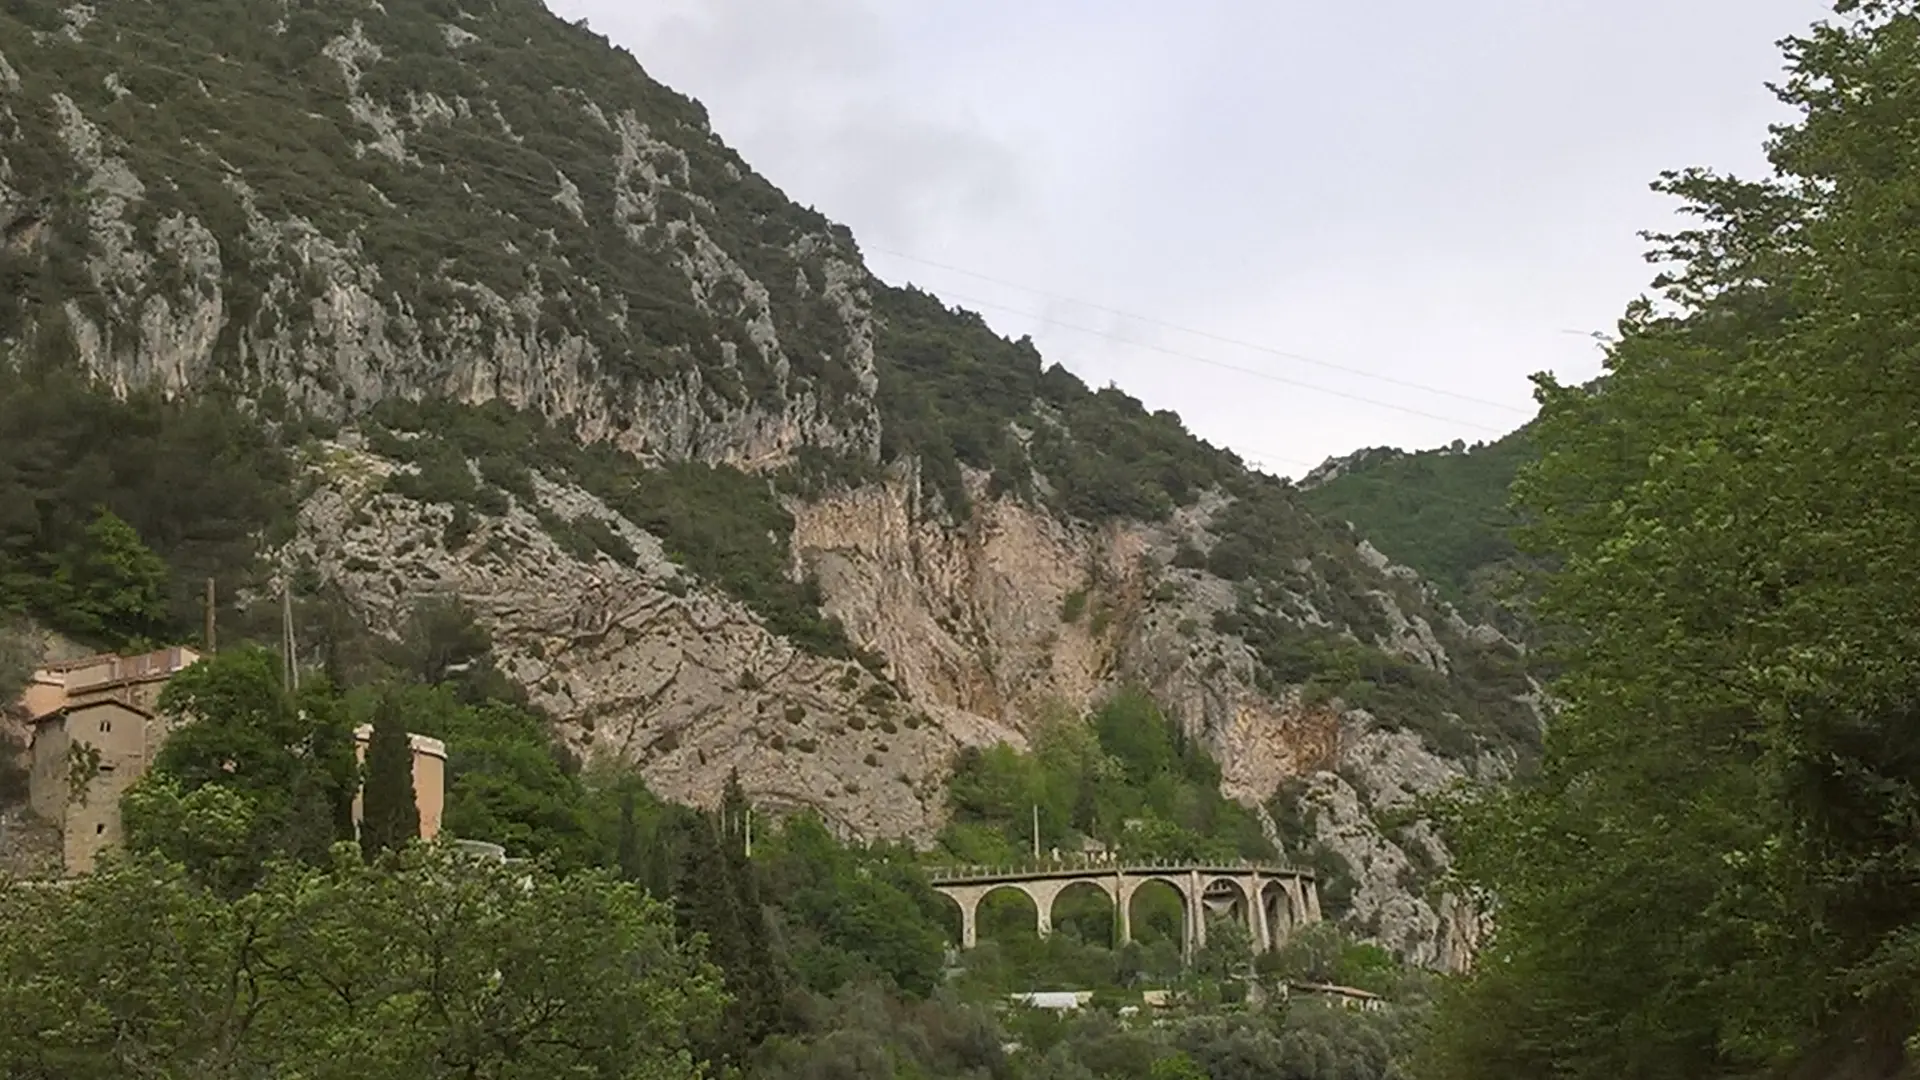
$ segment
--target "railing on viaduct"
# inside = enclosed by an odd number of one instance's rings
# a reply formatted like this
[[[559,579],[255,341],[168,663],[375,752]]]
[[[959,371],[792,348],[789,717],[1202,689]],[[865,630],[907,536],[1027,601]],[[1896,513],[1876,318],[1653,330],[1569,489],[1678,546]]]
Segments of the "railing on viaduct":
[[[1246,860],[1193,862],[1123,861],[1090,856],[1063,856],[1056,858],[1040,858],[988,865],[945,865],[928,868],[925,873],[929,882],[938,883],[1096,874],[1120,874],[1131,876],[1185,875],[1195,870],[1208,875],[1228,875],[1255,872],[1264,876],[1315,879],[1313,869],[1281,864]]]

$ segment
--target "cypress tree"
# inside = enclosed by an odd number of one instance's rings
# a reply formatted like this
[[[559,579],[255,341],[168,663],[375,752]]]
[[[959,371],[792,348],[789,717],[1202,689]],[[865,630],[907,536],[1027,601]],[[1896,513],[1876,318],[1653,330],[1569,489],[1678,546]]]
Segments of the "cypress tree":
[[[718,1020],[716,1028],[700,1040],[699,1055],[721,1065],[734,1062],[753,1045],[744,1020],[746,1015],[743,1005],[751,991],[743,960],[741,925],[716,822],[706,815],[690,811],[675,824],[680,842],[673,893],[676,919],[684,935],[705,934],[707,959],[720,969],[726,990],[733,997]]]
[[[376,709],[365,760],[360,839],[363,853],[370,862],[381,853],[401,847],[419,836],[419,819],[412,778],[412,754],[410,738],[394,694],[384,694]]]
[[[636,798],[631,790],[624,793],[621,801],[616,854],[618,870],[623,879],[645,884],[645,870],[636,815]]]
[[[751,1042],[756,1043],[785,1028],[786,975],[773,954],[756,878],[747,850],[750,807],[735,771],[730,773],[721,802],[720,838],[727,880],[738,919],[739,961],[743,968],[736,1006],[742,1013],[742,1029]]]

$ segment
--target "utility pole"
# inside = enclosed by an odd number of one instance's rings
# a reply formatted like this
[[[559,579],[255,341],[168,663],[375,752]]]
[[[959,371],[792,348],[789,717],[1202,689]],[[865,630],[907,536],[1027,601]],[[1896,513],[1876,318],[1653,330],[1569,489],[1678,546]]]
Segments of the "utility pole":
[[[745,809],[745,825],[744,829],[745,839],[745,854],[747,858],[751,859],[752,849],[752,809],[750,805]]]
[[[207,654],[212,655],[216,650],[216,585],[214,577],[208,577],[205,583],[204,612],[204,643]]]
[[[294,635],[294,627],[291,603],[290,586],[287,578],[283,575],[281,579],[283,655],[285,667],[285,684],[290,692],[298,692],[298,673]]]
[[[1040,858],[1040,840],[1037,803],[1032,805],[1032,854],[1036,863]]]

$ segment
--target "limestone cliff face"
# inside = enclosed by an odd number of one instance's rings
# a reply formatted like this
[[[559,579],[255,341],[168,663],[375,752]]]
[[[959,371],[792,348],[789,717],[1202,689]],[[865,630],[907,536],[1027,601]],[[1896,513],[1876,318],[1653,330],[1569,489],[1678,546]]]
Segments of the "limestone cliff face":
[[[1022,741],[1049,706],[1085,709],[1124,684],[1148,689],[1221,761],[1225,791],[1268,814],[1275,843],[1341,888],[1346,920],[1423,962],[1458,966],[1472,950],[1478,924],[1453,899],[1426,894],[1448,854],[1425,826],[1384,832],[1377,814],[1453,780],[1498,781],[1513,755],[1478,713],[1517,700],[1511,642],[1463,620],[1414,575],[1352,536],[1310,521],[1288,494],[1115,391],[1095,392],[970,318],[872,279],[845,230],[787,200],[712,134],[698,105],[652,82],[631,59],[529,0],[276,6],[237,14],[179,0],[70,9],[31,0],[0,12],[0,280],[32,285],[0,296],[0,357],[68,360],[121,393],[233,390],[268,424],[332,427],[307,447],[297,539],[270,556],[336,584],[370,627],[391,632],[421,596],[458,593],[492,633],[500,660],[582,755],[632,762],[663,796],[708,803],[732,769],[762,804],[814,808],[852,835],[931,838],[944,819],[946,774],[959,747]],[[608,505],[619,496],[529,457],[531,486],[487,509],[402,494],[391,481],[415,467],[374,451],[379,409],[399,399],[504,404],[636,468],[702,461],[750,473],[792,518],[781,556],[885,673],[803,649],[718,574],[702,578],[670,544]],[[554,521],[602,523],[633,557],[585,556],[552,536]],[[792,480],[826,461],[826,483]]]
[[[695,583],[663,555],[658,541],[577,488],[536,478],[538,503],[481,519],[463,541],[445,542],[453,507],[416,502],[382,489],[395,464],[344,442],[330,445],[310,466],[320,484],[301,509],[299,538],[281,555],[341,584],[369,626],[395,630],[418,600],[438,594],[459,595],[491,633],[502,669],[526,686],[535,704],[556,716],[564,742],[587,758],[616,758],[641,766],[654,789],[669,798],[711,805],[730,770],[765,804],[815,809],[849,833],[870,838],[929,835],[941,818],[940,780],[953,752],[963,742],[990,741],[1002,732],[953,710],[912,707],[857,663],[823,660],[774,635],[744,606]],[[588,516],[609,523],[638,554],[632,566],[605,557],[587,563],[559,548],[535,515],[543,509],[569,521]]]
[[[1458,782],[1499,782],[1512,763],[1494,753],[1459,761],[1435,753],[1411,732],[1386,730],[1366,711],[1306,702],[1298,689],[1275,695],[1258,687],[1259,659],[1245,642],[1212,630],[1212,616],[1237,604],[1231,585],[1207,573],[1171,565],[1178,544],[1206,538],[1206,524],[1222,500],[1206,499],[1164,525],[1073,526],[1013,500],[982,501],[965,530],[914,519],[911,479],[798,507],[795,539],[801,569],[818,575],[833,611],[863,640],[884,650],[914,701],[978,718],[982,736],[1013,738],[1052,703],[1084,711],[1127,683],[1148,688],[1221,760],[1225,793],[1259,806],[1288,780],[1306,780],[1296,797],[1312,831],[1289,846],[1318,845],[1347,866],[1355,884],[1347,919],[1415,962],[1455,970],[1466,967],[1481,933],[1480,915],[1453,895],[1427,893],[1415,878],[1437,879],[1451,860],[1444,843],[1424,821],[1389,837],[1373,818]],[[1404,613],[1383,593],[1390,616],[1389,648],[1443,671],[1451,658],[1424,618]],[[1383,572],[1408,577],[1361,541],[1357,555]]]
[[[1174,550],[1219,502],[1211,499],[1163,526],[1128,522],[1098,527],[1078,526],[1015,499],[980,499],[968,524],[956,530],[940,520],[915,519],[912,481],[895,481],[796,507],[797,570],[817,576],[831,610],[863,641],[881,649],[914,699],[977,715],[1017,733],[1053,704],[1082,712],[1127,683],[1145,686],[1210,746],[1223,765],[1227,793],[1254,803],[1270,796],[1280,780],[1332,757],[1336,740],[1331,716],[1254,689],[1256,660],[1246,646],[1213,632],[1210,619],[1235,603],[1231,587],[1208,574],[1170,566]],[[976,493],[984,493],[984,477],[975,477]]]
[[[710,804],[730,770],[766,805],[815,809],[849,835],[929,840],[945,819],[944,781],[959,747],[1025,743],[1033,722],[1052,706],[1084,710],[1127,683],[1148,688],[1222,761],[1226,793],[1259,806],[1290,780],[1304,832],[1273,836],[1288,856],[1306,862],[1332,854],[1351,881],[1347,920],[1420,963],[1462,967],[1479,935],[1477,916],[1448,895],[1428,896],[1416,879],[1433,880],[1449,861],[1444,843],[1423,823],[1388,835],[1374,817],[1458,780],[1498,781],[1507,763],[1486,754],[1464,762],[1438,755],[1412,733],[1385,729],[1366,711],[1308,702],[1297,689],[1274,695],[1258,686],[1259,661],[1245,643],[1212,629],[1211,615],[1235,604],[1233,588],[1204,571],[1171,566],[1176,545],[1202,535],[1214,498],[1162,524],[1075,525],[1015,500],[982,498],[966,527],[916,515],[913,470],[896,469],[888,481],[793,505],[795,572],[812,572],[856,640],[885,653],[891,685],[854,662],[826,660],[796,648],[743,606],[687,575],[652,537],[579,488],[536,477],[536,501],[481,520],[451,547],[446,538],[453,507],[420,503],[386,490],[386,480],[407,467],[378,457],[351,435],[310,458],[315,487],[301,510],[299,539],[280,555],[343,585],[369,625],[393,630],[418,598],[448,592],[464,597],[493,635],[501,664],[559,723],[562,739],[585,757],[632,762],[664,796]],[[541,515],[606,521],[637,554],[632,564],[569,555],[544,531]],[[1404,648],[1437,663],[1418,634]]]

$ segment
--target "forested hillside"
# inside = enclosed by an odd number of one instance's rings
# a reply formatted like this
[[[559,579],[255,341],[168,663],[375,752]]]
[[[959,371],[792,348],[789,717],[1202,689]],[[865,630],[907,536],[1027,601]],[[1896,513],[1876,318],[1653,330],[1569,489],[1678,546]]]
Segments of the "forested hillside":
[[[268,1072],[361,1079],[506,1075],[813,1077],[847,1072],[1021,1078],[1073,1074],[1139,1078],[1227,1076],[1249,1067],[1280,1075],[1398,1077],[1427,997],[1427,979],[1322,925],[1259,960],[1257,982],[1337,979],[1393,996],[1395,1012],[1358,1015],[1318,1004],[1242,1011],[1251,954],[1226,923],[1191,967],[1180,962],[1180,904],[1169,891],[1135,902],[1138,945],[1113,949],[1111,908],[1063,901],[1056,935],[1036,939],[1031,910],[988,909],[982,946],[947,970],[957,910],[927,887],[923,868],[945,856],[991,854],[996,834],[1041,788],[1075,802],[1067,760],[1098,773],[1101,812],[1139,815],[1144,857],[1216,846],[1221,805],[1212,764],[1137,698],[1090,718],[1062,717],[1035,758],[1002,747],[962,766],[944,853],[841,842],[816,816],[758,820],[737,784],[709,814],[659,800],[631,772],[579,764],[553,744],[546,722],[495,668],[491,645],[459,608],[417,610],[402,638],[334,681],[314,672],[289,693],[276,655],[258,648],[228,649],[174,678],[161,709],[190,719],[124,801],[130,852],[69,889],[1,884],[0,1067],[9,1077],[130,1076],[248,1077]],[[532,860],[499,867],[436,850],[352,840],[341,816],[355,777],[347,731],[393,717],[448,744],[447,832],[504,844]],[[1052,988],[1097,990],[1102,1008],[1067,1021],[998,1007],[1010,992]],[[1154,987],[1178,992],[1185,1003],[1146,1026],[1117,1023],[1113,1013]],[[370,750],[366,779],[370,820],[381,779]]]
[[[1437,586],[1448,599],[1476,615],[1491,616],[1510,606],[1525,564],[1514,536],[1519,519],[1510,503],[1509,490],[1520,467],[1537,456],[1527,427],[1496,441],[1413,452],[1377,447],[1327,462],[1300,480],[1301,502],[1320,518],[1351,523],[1356,531],[1395,562],[1412,568]]]

